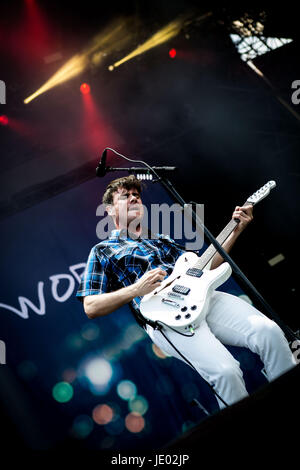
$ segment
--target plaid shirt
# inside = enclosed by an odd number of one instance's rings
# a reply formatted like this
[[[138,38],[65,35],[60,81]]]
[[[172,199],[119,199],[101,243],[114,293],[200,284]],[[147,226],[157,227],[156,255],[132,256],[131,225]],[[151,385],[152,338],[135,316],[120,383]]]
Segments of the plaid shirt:
[[[146,271],[160,267],[170,275],[179,256],[185,252],[184,248],[174,242],[169,236],[160,234],[154,236],[156,238],[138,238],[124,230],[113,230],[109,238],[99,243],[92,248],[76,295],[81,301],[85,296],[110,292],[115,291],[123,287],[131,285],[139,279]],[[130,305],[134,313],[138,313],[141,297],[135,297]]]

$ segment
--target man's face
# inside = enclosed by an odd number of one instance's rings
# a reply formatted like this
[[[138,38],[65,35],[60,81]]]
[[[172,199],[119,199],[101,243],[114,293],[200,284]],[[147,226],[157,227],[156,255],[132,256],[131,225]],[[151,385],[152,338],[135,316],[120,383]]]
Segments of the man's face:
[[[142,220],[144,212],[142,201],[139,193],[137,189],[133,188],[127,189],[120,187],[113,195],[113,202],[110,214],[114,219],[116,226],[120,228],[127,228],[130,230],[129,224],[133,225],[132,226],[132,231],[136,228],[137,224]]]

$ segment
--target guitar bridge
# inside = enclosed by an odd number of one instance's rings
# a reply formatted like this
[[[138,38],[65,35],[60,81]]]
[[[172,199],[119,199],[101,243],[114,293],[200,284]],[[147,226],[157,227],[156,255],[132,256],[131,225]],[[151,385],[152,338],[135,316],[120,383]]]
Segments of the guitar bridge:
[[[162,300],[163,304],[164,303],[171,306],[176,308],[180,308],[180,304],[179,304],[173,300],[168,299],[164,298]]]

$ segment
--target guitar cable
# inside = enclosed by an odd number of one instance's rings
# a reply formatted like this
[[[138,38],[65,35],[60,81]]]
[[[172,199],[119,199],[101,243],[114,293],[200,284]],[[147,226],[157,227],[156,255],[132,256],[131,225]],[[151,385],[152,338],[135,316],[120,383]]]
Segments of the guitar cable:
[[[183,359],[184,361],[194,369],[197,374],[199,374],[199,373],[192,363],[183,355],[169,339],[165,334],[163,331],[163,325],[169,328],[179,334],[190,337],[190,336],[194,336],[195,332],[189,335],[184,334],[174,329],[168,325],[161,321],[155,321],[156,325],[159,325],[156,327],[168,342],[176,351]],[[220,395],[219,395],[211,384],[201,376],[202,378],[207,384],[213,392],[218,399],[227,407],[229,406]]]

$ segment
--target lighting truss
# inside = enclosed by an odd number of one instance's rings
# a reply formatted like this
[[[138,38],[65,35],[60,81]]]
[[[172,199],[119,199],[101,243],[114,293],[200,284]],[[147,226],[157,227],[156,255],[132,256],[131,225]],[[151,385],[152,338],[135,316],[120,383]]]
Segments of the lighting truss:
[[[231,28],[232,33],[230,35],[231,39],[238,51],[242,60],[246,62],[251,61],[257,57],[293,41],[292,39],[271,37],[265,37],[263,34],[265,18],[266,16],[264,12],[261,12],[256,19],[246,12],[240,19],[232,21]]]

